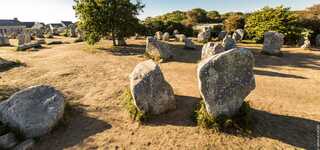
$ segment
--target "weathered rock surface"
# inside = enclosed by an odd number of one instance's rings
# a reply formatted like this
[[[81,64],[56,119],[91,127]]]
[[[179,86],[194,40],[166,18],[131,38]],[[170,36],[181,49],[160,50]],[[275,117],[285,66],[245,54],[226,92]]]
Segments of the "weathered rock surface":
[[[278,56],[282,54],[281,51],[281,49],[284,43],[284,35],[280,33],[272,31],[268,32],[267,31],[264,35],[264,41],[263,48],[262,52],[263,54],[274,55]]]
[[[211,30],[206,28],[204,29],[203,30],[203,31],[198,34],[198,41],[201,42],[206,42],[210,41],[211,35]]]
[[[312,48],[311,47],[311,41],[308,39],[306,39],[305,38],[304,43],[301,47],[301,48],[306,49]]]
[[[164,43],[152,37],[148,37],[146,43],[146,53],[153,58],[157,60],[161,60],[161,59],[165,60],[169,59],[173,57],[173,55],[170,50],[170,46],[166,43]]]
[[[26,44],[25,43],[25,38],[24,34],[19,34],[17,35],[18,45]]]
[[[7,133],[7,134],[0,136],[0,149],[8,149],[12,148],[19,143],[18,142],[18,141],[13,133]]]
[[[163,35],[163,36],[162,40],[165,41],[169,41],[170,39],[170,34],[167,32],[166,31]]]
[[[225,49],[225,50],[229,50],[235,48],[236,48],[236,41],[232,38],[230,36],[226,36],[223,40],[222,44]]]
[[[159,66],[154,62],[152,60],[148,60],[137,65],[133,71],[130,76],[130,88],[135,104],[139,110],[147,114],[158,115],[174,109],[176,108],[176,102],[172,87],[166,82],[164,77],[161,71]]]
[[[205,59],[217,54],[218,54],[225,51],[225,49],[220,43],[216,43],[210,42],[206,44],[205,44],[202,49],[202,54],[201,59]]]
[[[195,49],[196,47],[191,38],[186,38],[184,42],[185,42],[185,48],[188,49]]]
[[[183,34],[176,34],[175,36],[177,41],[180,42],[184,42],[186,38],[187,37]]]
[[[0,46],[9,46],[10,45],[9,38],[7,36],[0,34]]]
[[[161,31],[157,31],[155,35],[156,39],[158,40],[162,40],[163,33]]]
[[[234,33],[232,37],[234,40],[238,42],[239,41],[243,40],[244,36],[245,33],[243,29],[237,29]]]
[[[207,111],[212,117],[221,116],[219,115],[233,116],[238,112],[244,101],[244,100],[255,87],[255,80],[253,71],[254,63],[254,58],[253,54],[249,50],[242,48],[234,48],[236,49],[229,50],[201,61],[198,65],[198,71],[197,69],[199,85],[201,95],[205,103]]]
[[[227,35],[228,33],[225,31],[221,31],[218,36],[218,40],[220,41],[224,39]]]
[[[319,33],[316,37],[315,42],[316,40],[315,44],[316,42],[316,47],[318,47],[319,49],[320,45],[320,35]]]
[[[30,138],[42,136],[50,132],[53,128],[63,116],[65,104],[63,95],[52,87],[43,85],[28,88],[18,92],[13,95],[7,100],[0,103],[0,121],[7,125],[11,128],[18,131],[23,135],[28,138]]]

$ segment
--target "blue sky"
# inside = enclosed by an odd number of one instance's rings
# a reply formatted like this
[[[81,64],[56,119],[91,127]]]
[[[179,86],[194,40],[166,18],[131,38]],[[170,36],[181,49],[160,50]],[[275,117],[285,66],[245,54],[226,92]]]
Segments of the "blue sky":
[[[221,12],[236,11],[250,12],[261,8],[265,6],[277,6],[282,4],[286,6],[296,10],[300,10],[313,5],[314,4],[320,3],[320,0],[142,0],[147,5],[144,9],[144,13],[140,15],[140,18],[144,18],[148,16],[155,16],[160,15],[164,13],[176,10],[187,10],[198,7],[203,8],[209,10],[217,10]],[[23,21],[39,21],[48,23],[53,22],[58,22],[62,20],[70,20],[74,21],[76,20],[74,12],[72,8],[73,4],[73,0],[1,0],[0,11],[0,19],[10,19],[16,17]]]

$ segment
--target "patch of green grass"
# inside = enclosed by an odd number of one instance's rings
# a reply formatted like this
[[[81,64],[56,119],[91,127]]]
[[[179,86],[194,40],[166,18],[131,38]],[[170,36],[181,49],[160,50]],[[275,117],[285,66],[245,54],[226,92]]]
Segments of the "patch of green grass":
[[[202,100],[199,105],[194,112],[193,119],[197,124],[199,126],[208,129],[212,129],[215,131],[229,132],[246,133],[251,133],[252,123],[251,110],[250,106],[248,102],[244,102],[240,109],[238,113],[232,117],[230,117],[223,115],[217,117],[213,117],[207,112],[205,104]]]
[[[130,116],[130,118],[134,121],[142,122],[148,120],[150,117],[143,112],[142,112],[135,106],[133,96],[132,98],[131,92],[129,88],[127,88],[123,90],[122,95],[118,98],[122,101],[123,105],[128,112]]]

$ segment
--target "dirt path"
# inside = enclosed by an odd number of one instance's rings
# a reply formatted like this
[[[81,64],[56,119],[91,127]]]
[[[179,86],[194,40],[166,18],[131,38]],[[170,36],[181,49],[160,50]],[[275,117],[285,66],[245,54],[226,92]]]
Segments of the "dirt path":
[[[211,133],[196,127],[190,118],[193,109],[200,100],[196,75],[197,62],[201,51],[190,51],[182,50],[179,45],[175,46],[176,59],[172,62],[160,64],[166,78],[173,87],[177,96],[178,106],[177,110],[152,120],[146,125],[140,125],[131,121],[118,98],[119,93],[128,83],[128,76],[136,64],[144,60],[142,56],[144,48],[144,41],[129,41],[130,47],[114,51],[110,46],[110,42],[104,41],[90,50],[84,43],[51,46],[36,52],[16,52],[0,48],[0,57],[13,60],[17,59],[25,63],[26,67],[15,68],[5,72],[0,72],[0,85],[5,85],[22,88],[38,84],[50,84],[62,91],[73,106],[67,119],[67,125],[58,127],[53,133],[39,140],[36,149],[54,150],[65,149],[169,149],[240,149],[289,149],[300,148],[311,149],[315,147],[316,139],[316,126],[320,120],[320,52],[313,52],[289,48],[285,48],[285,57],[281,58],[264,56],[256,52],[261,48],[248,45],[239,45],[251,49],[255,52],[256,64],[255,68],[257,88],[247,99],[254,109],[253,114],[257,122],[251,137],[244,137],[237,135],[230,135],[222,133]]]

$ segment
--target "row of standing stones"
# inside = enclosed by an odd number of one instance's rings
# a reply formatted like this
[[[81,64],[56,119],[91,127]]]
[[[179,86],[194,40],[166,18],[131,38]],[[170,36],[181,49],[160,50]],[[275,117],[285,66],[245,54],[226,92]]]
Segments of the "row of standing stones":
[[[44,36],[44,33],[36,32],[24,31],[24,32],[17,35],[16,37],[18,46],[17,47],[17,51],[23,51],[28,50],[30,49],[35,50],[42,47],[41,44],[53,45],[54,44],[63,44],[63,42],[59,41],[53,41],[46,43],[47,42],[43,39],[46,38],[53,38],[53,34],[50,32],[46,35],[48,36]],[[70,37],[77,37],[77,39],[73,42],[82,42],[84,38],[84,37],[83,33],[76,28],[75,25],[70,25],[69,27]],[[0,34],[0,46],[10,46],[10,44],[9,37],[3,34]],[[32,41],[32,38],[37,36],[38,40],[34,41]]]
[[[202,60],[198,65],[197,74],[199,85],[199,91],[205,103],[207,112],[214,118],[220,115],[233,116],[238,112],[245,99],[255,87],[255,80],[253,71],[254,63],[254,57],[251,51],[243,48],[236,48],[236,40],[228,36],[223,39],[223,44],[215,43],[208,43],[203,46],[202,53]],[[39,85],[22,90],[14,94],[8,99],[0,103],[0,149],[11,149],[24,150],[32,148],[34,143],[33,139],[48,134],[58,123],[62,118],[64,114],[65,103],[63,95],[53,87],[44,85]],[[130,90],[136,107],[144,113],[155,115],[161,114],[176,109],[176,102],[173,89],[165,79],[159,66],[152,60],[148,60],[137,65],[130,77]],[[168,44],[158,41],[156,38],[150,37],[147,40],[146,53],[151,56],[162,58],[169,58],[173,57]],[[279,52],[283,42],[283,35],[275,32],[267,32],[263,49],[269,49],[272,54]]]
[[[63,95],[53,87],[44,85],[40,85],[27,88],[18,92],[14,94],[8,99],[0,103],[0,149],[28,150],[33,148],[34,143],[34,139],[45,135],[51,132],[51,131],[58,123],[62,118],[64,114],[65,103]]]
[[[202,61],[200,61],[198,65],[197,74],[199,85],[199,90],[204,101],[207,111],[213,118],[221,115],[232,116],[237,113],[244,102],[245,99],[255,87],[255,80],[253,71],[254,63],[254,57],[251,51],[243,48],[236,48],[236,43],[234,39],[230,37],[226,37],[223,42],[223,44],[213,43],[208,43],[203,46],[202,53]],[[145,114],[154,115],[158,115],[176,109],[176,101],[173,89],[167,81],[166,81],[158,64],[152,60],[148,60],[137,65],[129,77],[130,81],[130,89],[134,103],[137,109]],[[152,37],[147,38],[146,54],[156,57],[161,57],[162,58],[172,56],[169,48],[167,44],[159,41]]]

